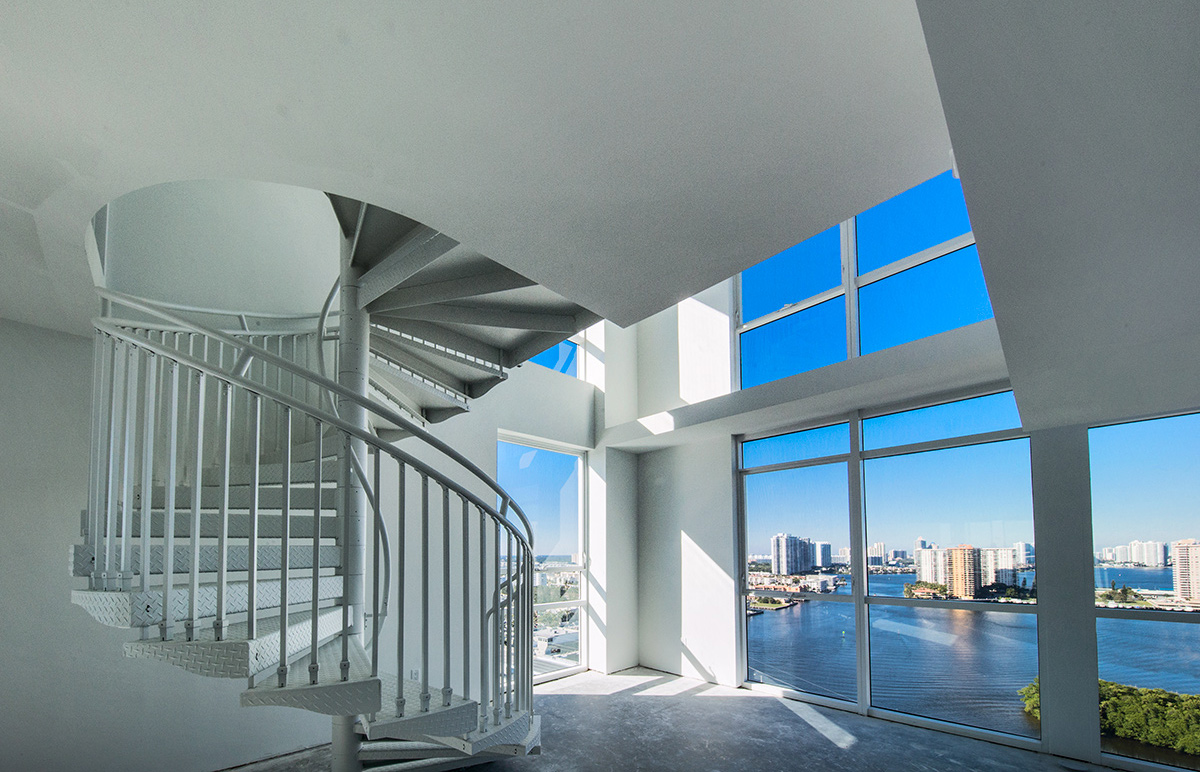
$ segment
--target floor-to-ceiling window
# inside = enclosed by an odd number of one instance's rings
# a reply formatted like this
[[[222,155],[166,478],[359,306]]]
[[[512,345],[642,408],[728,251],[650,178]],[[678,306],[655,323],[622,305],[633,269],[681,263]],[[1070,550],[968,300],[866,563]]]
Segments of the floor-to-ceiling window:
[[[740,275],[738,343],[740,387],[750,387],[919,339],[993,316],[960,184],[948,171],[753,266]]]
[[[879,414],[854,414],[844,421],[774,436],[746,439],[739,445],[747,567],[746,679],[908,720],[948,722],[1019,737],[1039,737],[1039,721],[1025,710],[1020,692],[1037,677],[1037,609],[1029,448],[1010,392]]]
[[[501,440],[497,444],[497,480],[522,507],[533,528],[535,564],[534,585],[534,671],[535,682],[575,672],[586,665],[585,585],[583,574],[585,565],[583,459],[578,453],[541,445],[532,445],[526,440]]]
[[[1200,504],[1200,413],[1094,428],[1089,431],[1097,646],[1098,650],[1101,748],[1109,753],[1200,770]]]

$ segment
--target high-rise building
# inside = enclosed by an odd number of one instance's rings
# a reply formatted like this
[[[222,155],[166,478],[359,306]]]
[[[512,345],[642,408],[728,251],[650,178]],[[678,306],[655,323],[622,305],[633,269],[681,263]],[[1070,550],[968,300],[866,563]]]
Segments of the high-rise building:
[[[1015,554],[1015,559],[1017,566],[1032,565],[1035,561],[1035,555],[1034,546],[1030,543],[1021,541],[1014,543],[1013,547]]]
[[[837,564],[849,565],[851,561],[850,552],[850,547],[839,548],[836,559]]]
[[[814,546],[811,540],[798,538],[789,534],[779,533],[772,537],[771,546],[771,557],[772,573],[782,575],[797,575],[811,570],[814,564]]]
[[[827,542],[819,541],[814,543],[814,567],[828,567],[833,564],[831,543]]]
[[[963,598],[975,598],[979,593],[981,586],[980,550],[970,545],[961,545],[947,549],[949,574],[947,585],[949,596]]]
[[[1173,543],[1174,553],[1173,582],[1175,596],[1181,600],[1200,601],[1200,541],[1193,539],[1186,539]]]
[[[1015,587],[1017,580],[1016,573],[1017,553],[1015,548],[983,548],[978,550],[980,558],[981,586],[997,583]]]
[[[917,580],[936,584],[947,585],[949,570],[947,549],[924,548],[917,550],[914,554],[914,560],[917,571]]]
[[[907,560],[908,554],[906,550],[899,550],[895,549],[888,552],[888,563]]]
[[[1120,563],[1129,563],[1131,559],[1130,549],[1129,545],[1119,545],[1114,548],[1114,561]]]
[[[931,544],[922,538],[919,538],[914,541],[913,549],[914,559],[917,552],[924,549],[933,548],[934,545]]]
[[[867,566],[882,566],[886,560],[886,546],[884,542],[876,542],[869,547],[867,553]]]

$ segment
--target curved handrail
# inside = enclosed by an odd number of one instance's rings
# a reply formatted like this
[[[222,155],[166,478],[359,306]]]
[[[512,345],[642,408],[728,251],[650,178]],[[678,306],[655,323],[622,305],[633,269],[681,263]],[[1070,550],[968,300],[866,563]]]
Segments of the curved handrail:
[[[270,399],[344,432],[438,482],[492,517],[509,533],[531,551],[531,542],[495,507],[418,458],[333,415],[318,410],[298,399],[255,382],[247,378],[222,371],[208,363],[182,353],[177,350],[130,333],[117,325],[111,325],[100,318],[92,321],[97,329],[111,336],[196,370],[225,383],[237,386]]]
[[[484,471],[448,444],[411,420],[343,387],[323,375],[311,372],[267,350],[213,329],[198,324],[161,308],[149,301],[103,288],[96,288],[101,297],[117,304],[157,316],[167,321],[184,326],[242,350],[244,356],[248,353],[261,360],[286,370],[362,407],[368,411],[405,429],[466,470],[501,498],[499,511],[487,506],[504,522],[509,522],[506,513],[510,509],[517,515],[526,533],[522,540],[532,549],[533,529],[522,509],[500,485]],[[200,370],[220,378],[238,378],[233,382],[267,397],[269,389],[240,377],[220,373],[206,364]],[[355,436],[394,455],[399,450],[362,430],[354,429]],[[313,408],[287,396],[282,402],[312,415]],[[182,356],[173,349],[162,347],[161,354],[180,362],[191,358]],[[346,427],[352,426],[333,415],[314,416],[322,420],[331,419]],[[146,341],[141,337],[120,335],[121,339],[136,343]],[[442,475],[431,471],[431,476],[441,480]]]

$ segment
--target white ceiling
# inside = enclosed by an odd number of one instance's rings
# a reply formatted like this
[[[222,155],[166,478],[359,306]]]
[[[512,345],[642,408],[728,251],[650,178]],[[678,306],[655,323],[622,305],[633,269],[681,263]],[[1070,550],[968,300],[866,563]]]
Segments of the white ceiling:
[[[920,0],[919,6],[1012,382],[1026,428],[1098,422],[1197,407],[1200,399],[1200,3],[1098,3],[1093,0],[983,4]]]
[[[95,309],[83,247],[86,222],[102,204],[130,190],[178,179],[237,178],[292,184],[366,200],[417,219],[621,325],[635,322],[949,166],[949,141],[914,4],[883,1],[845,3],[639,2],[548,6],[532,2],[296,4],[26,3],[6,8],[0,31],[0,291],[0,316],[82,333]]]
[[[623,326],[639,320],[948,167],[952,137],[1008,366],[1026,427],[1097,421],[1200,404],[1200,259],[1200,135],[1200,4],[1073,1],[969,3],[879,1],[827,3],[628,2],[547,7],[533,2],[297,4],[27,3],[5,9],[0,44],[0,317],[81,333],[96,308],[84,251],[84,228],[99,206],[126,192],[178,179],[254,179],[340,193],[408,214]]]

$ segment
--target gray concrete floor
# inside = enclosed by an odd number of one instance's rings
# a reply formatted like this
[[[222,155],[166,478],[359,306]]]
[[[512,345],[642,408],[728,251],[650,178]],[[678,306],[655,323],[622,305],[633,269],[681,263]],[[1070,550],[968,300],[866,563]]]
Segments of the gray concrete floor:
[[[639,668],[607,676],[585,673],[538,686],[536,710],[542,716],[543,751],[541,756],[506,759],[470,768],[482,772],[534,771],[551,772],[644,770],[658,772],[829,770],[886,770],[890,772],[1060,772],[1064,769],[1106,770],[1110,768],[1073,763],[1063,766],[1057,758],[1006,746],[776,698],[756,692],[727,688]],[[329,769],[329,749],[323,748],[238,768],[238,772],[316,772]]]

